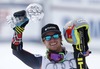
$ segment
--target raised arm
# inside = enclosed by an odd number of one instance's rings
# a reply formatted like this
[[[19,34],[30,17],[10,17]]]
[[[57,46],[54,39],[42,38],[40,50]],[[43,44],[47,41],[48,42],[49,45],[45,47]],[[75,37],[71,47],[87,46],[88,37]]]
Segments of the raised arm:
[[[23,43],[22,39],[23,33],[24,30],[26,25],[28,24],[29,20],[26,16],[26,11],[24,10],[20,10],[22,11],[15,12],[13,15],[15,19],[15,22],[14,24],[16,25],[13,27],[14,33],[14,37],[13,35],[11,46],[13,54],[26,64],[31,67],[35,69],[40,69],[41,64],[42,60],[42,56],[39,56],[37,57],[30,53],[24,50],[23,49]],[[14,22],[14,21],[11,21],[13,22]]]

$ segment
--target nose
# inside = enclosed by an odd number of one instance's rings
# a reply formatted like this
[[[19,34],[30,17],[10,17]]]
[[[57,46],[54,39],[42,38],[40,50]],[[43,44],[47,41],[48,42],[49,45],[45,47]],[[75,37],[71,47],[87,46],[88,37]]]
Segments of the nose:
[[[56,40],[52,37],[50,41],[54,41]]]

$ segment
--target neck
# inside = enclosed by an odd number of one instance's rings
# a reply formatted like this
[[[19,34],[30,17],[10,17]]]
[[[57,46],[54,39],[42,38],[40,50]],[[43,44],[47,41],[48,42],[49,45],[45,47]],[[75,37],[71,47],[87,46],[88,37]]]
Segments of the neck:
[[[63,50],[62,46],[61,48],[58,49],[57,52],[62,52]]]
[[[49,51],[57,53],[64,51],[63,50],[62,46],[61,48],[60,48],[57,50],[49,50]]]

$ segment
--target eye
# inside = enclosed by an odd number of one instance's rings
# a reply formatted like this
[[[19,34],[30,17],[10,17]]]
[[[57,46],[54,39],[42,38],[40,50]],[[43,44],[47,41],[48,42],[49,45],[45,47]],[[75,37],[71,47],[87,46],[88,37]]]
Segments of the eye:
[[[53,37],[54,38],[56,39],[59,38],[59,34],[54,34]]]
[[[46,36],[45,38],[46,40],[50,40],[51,38],[51,36]]]

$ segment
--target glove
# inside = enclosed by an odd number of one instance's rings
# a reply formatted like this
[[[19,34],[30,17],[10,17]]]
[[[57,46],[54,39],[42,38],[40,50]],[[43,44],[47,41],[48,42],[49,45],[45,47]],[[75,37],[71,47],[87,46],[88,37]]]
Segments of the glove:
[[[20,34],[21,33],[24,31],[24,27],[26,26],[29,21],[29,20],[26,16],[26,11],[25,10],[21,10],[21,11],[16,12],[12,15],[15,17],[16,23],[15,22],[16,26],[12,29],[15,29],[13,30],[17,32],[16,33]]]
[[[22,32],[23,32],[26,25],[28,24],[29,20],[26,16],[26,11],[25,10],[21,10],[21,11],[16,12],[12,15],[14,16],[7,16],[7,23],[11,24],[11,26],[15,32],[13,38],[12,39],[12,43],[11,48],[14,50],[18,51],[22,50],[23,45],[22,38]]]
[[[89,29],[87,22],[85,20],[81,19],[75,19],[77,20],[73,20],[65,24],[64,28],[63,29],[64,36],[66,41],[74,45],[79,45],[80,43],[80,37],[78,29],[85,27],[85,32],[84,30],[85,34],[84,33],[86,41],[87,42],[89,42],[90,38],[89,32],[88,31],[88,27]]]

